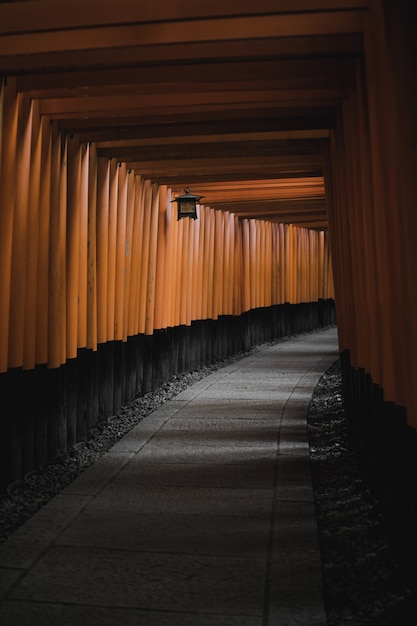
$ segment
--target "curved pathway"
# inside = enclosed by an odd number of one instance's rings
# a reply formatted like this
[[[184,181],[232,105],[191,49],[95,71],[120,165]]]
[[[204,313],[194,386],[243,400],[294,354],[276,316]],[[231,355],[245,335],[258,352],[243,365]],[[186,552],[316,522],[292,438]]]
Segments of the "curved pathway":
[[[22,526],[0,547],[0,626],[118,626],[259,626],[326,625],[322,591],[322,574],[311,478],[306,424],[308,403],[321,374],[338,358],[337,329],[327,329],[285,340],[254,353],[200,380],[143,420],[98,461]]]

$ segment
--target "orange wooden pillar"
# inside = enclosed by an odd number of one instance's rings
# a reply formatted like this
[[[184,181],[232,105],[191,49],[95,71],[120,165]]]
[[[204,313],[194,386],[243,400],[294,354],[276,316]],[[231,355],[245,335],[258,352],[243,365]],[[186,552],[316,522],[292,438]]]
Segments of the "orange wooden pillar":
[[[174,210],[174,205],[170,204],[171,226],[171,246],[170,244],[171,254],[169,272],[171,288],[170,320],[170,326],[174,327],[179,321],[179,305],[178,282],[178,275],[177,275],[179,267],[178,255],[179,241],[179,223],[177,219],[176,213]]]
[[[405,17],[409,13],[415,18],[410,3],[402,3],[394,8],[391,2],[385,5],[372,2],[370,11],[366,21],[365,38],[367,87],[371,159],[373,164],[372,173],[377,254],[377,279],[379,296],[382,309],[381,323],[383,331],[381,381],[386,398],[406,407],[411,399],[410,407],[413,423],[417,427],[417,393],[409,372],[417,373],[417,366],[410,350],[411,344],[416,349],[417,335],[415,328],[415,318],[412,314],[417,299],[414,276],[407,271],[410,266],[417,270],[413,229],[417,224],[414,214],[417,197],[417,187],[413,170],[408,168],[409,176],[404,176],[410,158],[414,160],[414,153],[410,148],[417,135],[415,119],[416,90],[411,87],[414,83],[415,69],[409,55],[415,48],[414,34],[410,32]],[[403,97],[398,95],[404,88]],[[402,333],[396,332],[400,326]]]
[[[339,346],[341,353],[346,347],[346,339],[343,324],[343,304],[345,295],[343,287],[343,265],[342,244],[340,240],[341,217],[337,211],[336,180],[335,182],[336,170],[335,165],[332,161],[332,155],[333,151],[328,144],[322,144],[324,180],[325,185],[326,209],[329,226],[328,245],[335,270],[333,274],[336,314],[338,322],[338,332]]]
[[[124,268],[124,283],[123,306],[123,341],[126,341],[129,335],[131,335],[130,323],[132,318],[132,309],[134,306],[134,297],[132,293],[132,277],[133,269],[132,265],[133,257],[133,252],[135,243],[133,237],[135,205],[135,174],[129,169],[127,175],[126,208],[126,230],[124,250],[125,255]]]
[[[44,116],[40,119],[41,151],[40,184],[39,189],[39,226],[38,237],[39,241],[38,252],[38,265],[36,303],[37,314],[36,319],[36,349],[35,360],[37,364],[45,364],[48,360],[48,329],[49,321],[48,314],[49,266],[50,215],[51,211],[51,160],[52,138],[51,127],[48,119]]]
[[[399,295],[401,308],[396,307],[393,313],[396,327],[402,323],[402,342],[395,346],[399,352],[396,360],[402,364],[401,371],[397,371],[404,386],[402,390],[407,408],[408,423],[417,429],[417,350],[417,290],[416,286],[417,266],[416,246],[415,242],[417,229],[417,181],[415,163],[415,148],[417,144],[417,128],[416,111],[417,105],[416,70],[417,44],[415,35],[416,13],[416,4],[410,0],[389,1],[380,5],[373,0],[372,4],[373,10],[385,11],[384,21],[380,27],[385,36],[386,54],[389,60],[389,69],[385,67],[385,72],[389,72],[389,81],[379,81],[378,90],[385,95],[389,91],[389,117],[385,117],[385,126],[389,122],[393,137],[392,148],[392,166],[391,177],[395,173],[394,191],[395,195],[395,210],[391,214],[391,219],[396,220],[401,254],[401,276],[397,278],[396,286],[401,288]],[[373,42],[369,41],[371,47]]]
[[[90,153],[88,144],[81,144],[79,148],[80,156],[80,166],[79,195],[75,200],[79,205],[79,247],[78,251],[79,259],[78,288],[77,327],[77,348],[83,348],[87,346],[87,316],[88,318],[87,305],[88,275],[88,245],[89,223],[89,179]]]
[[[326,299],[326,291],[327,279],[326,275],[327,269],[325,253],[325,235],[324,231],[318,231],[317,250],[318,257],[317,262],[318,264],[317,269],[318,275],[317,279],[318,283],[317,285],[318,291],[318,299]]]
[[[266,269],[266,257],[265,252],[266,246],[265,221],[261,220],[256,222],[257,229],[257,244],[256,248],[257,258],[256,283],[256,307],[265,307],[265,291]]]
[[[294,305],[297,301],[297,236],[296,229],[293,225],[289,225],[287,233],[288,241],[288,249],[289,257],[288,255],[289,263],[289,302]]]
[[[362,233],[361,239],[364,251],[363,258],[362,274],[365,282],[363,292],[363,296],[368,318],[367,346],[368,351],[366,368],[368,372],[374,372],[376,377],[380,379],[380,366],[381,360],[379,335],[380,331],[380,321],[378,311],[378,299],[375,292],[375,286],[377,282],[375,259],[376,261],[375,220],[373,202],[370,145],[366,98],[366,90],[363,63],[357,61],[357,76],[355,93],[351,95],[352,109],[352,117],[350,124],[354,124],[357,131],[358,143],[353,162],[361,182],[354,186],[360,190],[359,203],[359,221]]]
[[[251,294],[250,287],[251,289],[250,274],[250,227],[248,219],[243,219],[242,222],[242,313],[251,309]]]
[[[257,238],[256,221],[250,218],[249,223],[249,281],[250,303],[250,309],[256,308],[258,292],[257,285],[258,262],[257,253]]]
[[[214,223],[215,233],[214,237],[213,260],[213,305],[212,316],[216,320],[221,313],[223,305],[223,275],[224,259],[223,255],[224,251],[224,225],[223,212],[216,210],[214,213]]]
[[[187,262],[187,281],[186,316],[185,323],[187,326],[191,326],[193,307],[193,285],[194,263],[194,245],[196,220],[187,219],[189,223],[188,228]]]
[[[143,213],[141,248],[141,258],[139,282],[138,305],[138,318],[139,322],[138,329],[139,333],[145,333],[146,319],[146,306],[147,284],[148,271],[150,236],[151,213],[152,203],[152,192],[151,181],[145,179],[143,187],[143,194],[141,204],[141,209]]]
[[[27,204],[27,228],[28,234],[26,252],[25,317],[23,343],[23,368],[32,370],[36,362],[36,346],[37,338],[36,331],[37,327],[36,320],[38,315],[37,304],[39,241],[39,229],[40,213],[39,208],[40,190],[41,146],[40,118],[38,112],[38,104],[32,101],[30,107],[31,128],[29,180]]]
[[[339,346],[341,351],[348,349],[350,343],[349,338],[354,336],[354,329],[356,325],[352,298],[353,288],[351,264],[349,214],[346,204],[346,186],[345,171],[343,159],[344,150],[343,143],[343,137],[340,133],[340,123],[335,132],[331,131],[331,142],[329,151],[324,145],[324,165],[327,209],[332,248],[332,256],[336,266],[335,283],[336,308],[338,323]],[[351,350],[355,350],[353,345]]]
[[[284,303],[288,302],[287,291],[287,273],[286,256],[287,242],[286,244],[285,229],[286,229],[285,225],[281,223],[279,226],[279,272],[280,294],[280,303]]]
[[[273,249],[273,226],[271,223],[267,223],[266,226],[266,251],[267,263],[265,281],[265,298],[266,306],[272,306],[274,300],[273,295],[274,288],[273,283],[272,274],[274,262]]]
[[[25,304],[27,277],[27,268],[26,264],[28,241],[28,214],[31,148],[32,122],[32,111],[29,101],[19,94],[18,98],[19,102],[18,122],[16,140],[16,160],[13,175],[16,187],[13,220],[11,263],[10,307],[9,340],[9,367],[22,367],[24,350],[25,322]]]
[[[164,267],[164,287],[161,296],[161,327],[166,328],[173,326],[174,310],[174,296],[175,292],[174,275],[174,259],[175,255],[174,228],[174,222],[175,218],[174,211],[174,206],[171,202],[171,190],[167,190],[166,198],[165,215],[164,223],[160,223],[159,227],[162,231],[159,236],[165,238]]]
[[[81,155],[80,146],[77,140],[73,138],[68,138],[68,186],[67,229],[67,261],[66,265],[67,271],[67,311],[66,315],[67,323],[66,338],[67,354],[67,358],[76,358],[77,354],[78,340],[78,310],[79,288],[80,256],[80,241],[81,205],[80,201],[81,191]]]
[[[192,306],[191,317],[193,321],[201,319],[202,288],[203,258],[203,250],[204,238],[202,234],[203,226],[203,217],[200,206],[199,216],[194,225],[193,248],[193,266],[192,289]]]
[[[192,308],[192,320],[202,320],[202,314],[203,288],[204,240],[205,216],[202,205],[200,205],[199,213],[197,223],[195,224],[194,241],[194,249],[193,253],[194,257],[193,287]]]
[[[112,159],[109,164],[109,197],[108,220],[108,248],[107,279],[107,341],[111,341],[115,339],[115,319],[116,267],[117,226],[118,181],[118,166],[116,161]]]
[[[222,284],[222,315],[229,315],[229,281],[232,275],[230,260],[230,213],[223,213],[223,251]]]
[[[233,264],[233,274],[234,278],[233,287],[233,315],[240,315],[243,311],[243,298],[244,284],[243,261],[243,221],[238,218],[239,217],[234,216],[234,228],[233,251],[234,255]]]
[[[159,190],[158,218],[157,237],[156,283],[155,288],[155,302],[154,325],[155,329],[167,328],[166,308],[168,305],[168,289],[166,272],[167,266],[166,262],[168,238],[168,232],[166,227],[167,223],[167,207],[168,195],[167,188],[164,184]]]
[[[187,321],[187,303],[188,305],[189,275],[188,269],[189,263],[189,235],[190,219],[182,219],[179,224],[180,239],[181,243],[179,248],[180,254],[179,256],[180,270],[178,278],[179,304],[179,325],[186,325]]]
[[[6,87],[5,79],[1,81],[1,114],[0,121],[1,127],[0,142],[0,204],[1,208],[0,215],[0,372],[6,372],[8,367],[9,315],[11,275],[12,241],[13,235],[13,219],[15,196],[15,183],[14,172],[16,156],[16,147],[18,116],[18,101],[15,91],[15,81],[9,79]]]
[[[182,322],[181,315],[182,295],[180,287],[181,285],[183,265],[182,259],[184,240],[184,227],[181,221],[175,221],[175,244],[176,242],[175,252],[174,269],[175,267],[174,282],[174,309],[173,326],[179,326]]]
[[[279,265],[279,227],[277,223],[272,223],[271,226],[271,303],[275,305],[280,303],[280,288]]]
[[[150,209],[149,232],[148,261],[147,266],[146,289],[146,303],[145,326],[145,334],[149,335],[153,334],[154,326],[155,298],[156,269],[157,261],[158,219],[159,221],[159,188],[157,184],[152,184],[151,189],[149,209]]]
[[[97,350],[97,155],[95,145],[89,145],[88,158],[88,179],[87,184],[88,200],[87,253],[87,300],[86,304],[87,308],[87,347],[93,350]]]
[[[129,322],[130,333],[133,335],[140,333],[140,305],[142,272],[142,250],[144,222],[144,180],[139,176],[135,176],[134,209],[133,235],[132,244],[132,265],[131,288],[132,307],[131,312],[131,318]]]
[[[116,208],[115,206],[116,216],[115,259],[115,275],[114,284],[115,286],[113,304],[114,310],[114,340],[123,340],[124,304],[125,282],[126,237],[127,190],[127,172],[125,164],[119,164],[117,170],[117,187]]]
[[[110,171],[110,161],[99,157],[97,165],[97,228],[96,232],[97,262],[97,339],[98,343],[104,343],[108,337],[108,327],[107,323],[108,309],[108,272],[109,250],[109,193]]]
[[[213,275],[214,247],[215,225],[215,218],[214,211],[207,207],[206,208],[206,231],[204,245],[205,271],[204,272],[204,284],[206,287],[206,294],[204,294],[204,303],[205,311],[204,315],[205,319],[213,319]]]
[[[48,367],[58,367],[66,360],[66,236],[67,190],[67,145],[66,138],[62,138],[56,126],[54,124],[51,129],[52,133],[51,158],[50,230],[49,249],[49,264],[48,283],[49,293],[47,301],[48,313]]]

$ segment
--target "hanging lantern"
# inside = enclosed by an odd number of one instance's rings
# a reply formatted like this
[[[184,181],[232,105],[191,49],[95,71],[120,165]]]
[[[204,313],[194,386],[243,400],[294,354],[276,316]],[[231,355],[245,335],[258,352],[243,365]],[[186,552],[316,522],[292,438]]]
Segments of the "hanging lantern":
[[[199,207],[199,202],[204,196],[192,195],[188,189],[183,189],[183,195],[178,196],[170,202],[177,202],[178,208],[177,219],[179,220],[185,217],[189,217],[193,219],[197,219],[197,207]]]

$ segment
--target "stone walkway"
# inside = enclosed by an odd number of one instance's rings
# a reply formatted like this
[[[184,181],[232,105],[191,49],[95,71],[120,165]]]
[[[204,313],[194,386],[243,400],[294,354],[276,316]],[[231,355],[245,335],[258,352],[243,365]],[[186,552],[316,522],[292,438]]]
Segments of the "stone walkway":
[[[99,460],[22,526],[0,548],[0,626],[163,626],[313,626],[326,624],[322,592],[322,574],[312,487],[306,424],[307,407],[321,374],[338,358],[337,329],[328,329],[292,338],[254,353],[200,380],[144,419]]]

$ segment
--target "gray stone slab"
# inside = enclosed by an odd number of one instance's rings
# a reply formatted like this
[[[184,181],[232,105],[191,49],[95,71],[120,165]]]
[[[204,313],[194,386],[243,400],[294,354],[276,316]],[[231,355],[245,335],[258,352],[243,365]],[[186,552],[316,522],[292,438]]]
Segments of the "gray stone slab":
[[[258,389],[266,392],[278,389],[287,390],[290,392],[295,388],[296,382],[293,376],[289,376],[283,377],[279,376],[279,372],[272,373],[265,368],[251,371],[245,370],[224,378],[216,384],[216,388],[233,385],[238,390]],[[213,389],[211,387],[204,392],[207,394]]]
[[[239,446],[231,444],[230,446],[225,445],[221,446],[190,446],[182,445],[176,446],[172,442],[164,444],[152,441],[138,453],[138,457],[147,462],[158,463],[181,463],[200,464],[215,463],[223,465],[228,464],[243,464],[266,461],[275,459],[276,455],[275,447],[268,444],[264,446]]]
[[[247,403],[226,401],[216,401],[206,400],[208,401],[195,402],[191,403],[182,409],[181,412],[172,417],[169,422],[174,424],[177,419],[191,418],[208,419],[220,419],[224,418],[241,420],[246,419],[252,420],[257,419],[278,419],[282,411],[284,404],[271,403],[265,404],[258,402]]]
[[[294,388],[281,386],[273,389],[262,389],[255,385],[250,388],[242,385],[242,388],[239,388],[235,385],[223,384],[219,384],[212,388],[198,395],[198,402],[209,400],[223,400],[244,402],[248,401],[252,403],[259,401],[263,404],[275,403],[285,401],[289,398]]]
[[[129,453],[114,451],[110,451],[98,459],[94,464],[89,467],[61,492],[65,495],[79,495],[92,496],[99,492],[123,467],[132,457],[134,453]]]
[[[17,529],[0,547],[0,567],[9,566],[15,568],[29,568],[72,520],[90,501],[91,496],[65,495],[57,495],[24,524]]]
[[[50,549],[39,561],[30,573],[11,592],[9,599],[44,602],[76,604],[95,606],[124,607],[173,611],[185,611],[199,613],[241,614],[251,616],[261,616],[263,611],[265,572],[265,565],[262,560],[219,557],[159,554],[97,549],[79,549],[57,546]]]
[[[311,485],[297,484],[292,484],[290,485],[279,482],[276,491],[276,496],[277,500],[288,501],[295,501],[314,502],[314,493],[313,489]]]
[[[9,601],[0,606],[0,625],[5,626],[113,626],[120,623],[124,626],[262,626],[264,618],[255,616],[235,615],[209,614],[185,612],[153,611],[127,608],[102,607],[30,602]]]
[[[250,463],[220,465],[215,463],[197,464],[189,464],[171,463],[173,464],[147,462],[139,455],[124,470],[124,477],[131,476],[132,483],[146,485],[167,485],[193,487],[222,487],[245,488],[273,488],[275,459],[266,459],[254,460]]]
[[[217,449],[224,447],[230,448],[233,447],[252,447],[276,450],[278,437],[276,428],[255,430],[246,430],[206,429],[202,431],[188,430],[174,430],[171,428],[162,430],[155,435],[152,440],[152,445],[164,447],[173,446],[179,449],[189,447],[209,448],[214,447]]]
[[[272,586],[268,618],[268,626],[326,626],[327,622],[324,606],[322,591],[320,586],[316,584],[305,587],[303,585],[295,586],[289,586],[284,584],[280,584],[276,586]]]
[[[316,561],[320,562],[319,551],[317,522],[314,503],[301,501],[281,502],[277,503],[275,510],[275,517],[273,527],[273,545],[271,555],[272,560],[278,561],[285,556],[291,559],[292,556],[296,557],[299,552],[302,556],[306,553],[313,555]]]
[[[181,487],[161,485],[137,485],[134,476],[125,476],[113,482],[100,493],[90,504],[91,509],[100,509],[105,515],[110,510],[128,510],[132,512],[170,514],[186,514],[270,516],[273,497],[272,489],[218,488],[194,487]]]
[[[109,451],[111,453],[136,453],[151,440],[154,435],[160,430],[169,419],[166,417],[154,417],[153,414],[146,418],[120,439]]]
[[[279,454],[282,455],[286,454],[289,455],[308,455],[309,452],[308,443],[304,441],[286,440],[281,440],[279,446]]]
[[[4,597],[17,581],[22,574],[24,570],[5,566],[0,566],[0,600]],[[2,624],[1,619],[0,620],[0,624]]]
[[[198,432],[202,434],[208,431],[228,432],[233,432],[237,434],[246,433],[249,435],[268,433],[277,437],[278,429],[278,417],[266,418],[264,416],[251,419],[228,418],[227,416],[206,418],[194,418],[178,416],[168,421],[163,428],[163,432],[174,430],[179,432],[180,430]]]
[[[291,441],[298,442],[308,442],[308,435],[306,422],[304,420],[304,423],[300,425],[294,424],[293,423],[283,426],[281,423],[280,434],[280,441],[291,442]]]
[[[306,400],[310,401],[314,388],[313,386],[302,386],[304,387],[296,386],[291,395],[290,402],[291,404],[293,400]]]
[[[134,431],[130,431],[109,450],[110,453],[121,453],[134,454],[140,451],[148,442],[156,432],[152,428],[152,432],[145,434],[142,432]]]
[[[276,589],[283,585],[288,586],[300,586],[307,590],[312,585],[316,585],[318,580],[321,580],[322,574],[321,562],[318,554],[312,550],[308,550],[302,551],[298,549],[293,551],[291,555],[286,551],[282,554],[278,554],[277,559],[272,562],[270,566],[270,571],[271,587]]]
[[[306,428],[298,428],[291,426],[280,429],[279,444],[279,454],[297,454],[295,455],[304,454],[309,457],[309,446]]]
[[[278,460],[278,482],[283,485],[298,484],[296,485],[305,484],[311,484],[311,465],[310,458],[303,455],[279,455]]]
[[[156,409],[145,418],[147,422],[159,420],[161,418],[169,418],[188,404],[188,401],[182,400],[179,398],[179,394],[173,398],[162,405]]]
[[[96,547],[109,549],[165,553],[211,555],[249,557],[267,560],[270,531],[270,519],[266,516],[258,517],[236,516],[163,514],[159,513],[155,514],[128,510],[107,510],[104,518],[102,510],[87,509],[75,520],[59,538],[57,543],[61,545],[83,547]]]
[[[278,359],[279,357],[274,356],[274,362],[269,362],[261,361],[251,366],[250,365],[246,365],[240,369],[224,377],[220,382],[240,382],[244,381],[253,384],[255,380],[259,380],[260,385],[286,384],[295,385],[296,380],[293,374],[282,373],[282,371]]]
[[[292,426],[301,427],[306,429],[307,425],[307,407],[300,409],[295,409],[291,407],[286,407],[281,418],[280,425],[282,428],[289,427],[294,427]]]
[[[304,397],[297,397],[293,396],[285,407],[285,412],[292,412],[294,411],[299,412],[303,411],[307,415],[308,408],[310,401],[311,397],[308,396]]]

